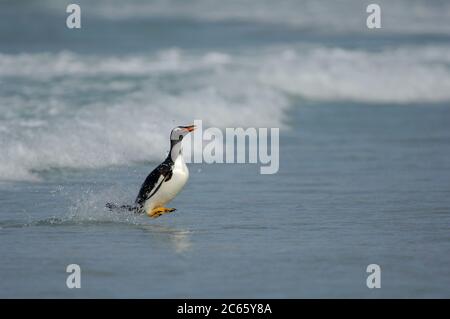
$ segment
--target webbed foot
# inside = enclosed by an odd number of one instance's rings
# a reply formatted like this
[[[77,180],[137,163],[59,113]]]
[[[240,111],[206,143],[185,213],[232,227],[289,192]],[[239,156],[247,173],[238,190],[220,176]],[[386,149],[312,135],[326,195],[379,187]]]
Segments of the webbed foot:
[[[164,214],[172,212],[176,210],[175,208],[168,208],[162,207],[158,207],[156,208],[155,208],[149,212],[147,212],[147,215],[152,218],[156,218]]]

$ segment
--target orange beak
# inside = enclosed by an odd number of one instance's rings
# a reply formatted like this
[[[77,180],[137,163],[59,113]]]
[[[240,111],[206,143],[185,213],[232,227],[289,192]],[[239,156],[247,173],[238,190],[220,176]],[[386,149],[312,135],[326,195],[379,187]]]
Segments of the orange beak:
[[[191,132],[195,130],[196,128],[196,126],[194,125],[189,125],[191,126],[187,126],[183,128],[189,132]]]

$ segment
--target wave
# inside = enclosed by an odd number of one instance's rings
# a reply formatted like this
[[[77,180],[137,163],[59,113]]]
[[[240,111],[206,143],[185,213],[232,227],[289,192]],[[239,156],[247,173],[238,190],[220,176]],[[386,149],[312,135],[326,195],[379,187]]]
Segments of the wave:
[[[262,81],[288,93],[296,94],[308,99],[332,101],[337,100],[376,103],[409,103],[446,102],[450,101],[450,47],[403,47],[390,49],[379,52],[348,50],[337,48],[319,48],[303,52],[292,50],[286,50],[281,53],[278,59],[272,59],[266,62],[260,73]]]
[[[0,55],[0,80],[2,84],[0,99],[0,180],[27,180],[40,178],[37,172],[55,167],[90,168],[127,164],[132,162],[161,160],[168,149],[168,137],[172,126],[192,123],[196,119],[202,119],[205,124],[222,127],[251,126],[278,126],[282,124],[283,111],[288,105],[287,98],[274,89],[266,88],[254,81],[250,80],[245,72],[238,79],[239,70],[228,70],[229,55],[212,52],[198,56],[183,55],[180,50],[169,50],[149,57],[135,56],[117,57],[83,56],[67,52],[55,54],[38,54]]]
[[[134,162],[162,160],[168,148],[167,138],[171,128],[176,125],[190,123],[195,119],[203,119],[205,126],[230,127],[282,127],[293,96],[320,101],[348,101],[403,104],[422,102],[429,103],[450,101],[450,48],[445,46],[392,49],[377,52],[357,51],[320,47],[270,47],[256,52],[214,52],[200,53],[171,49],[148,55],[102,56],[77,54],[69,52],[9,55],[0,53],[0,180],[39,180],[39,172],[53,168],[95,168],[113,165],[126,165]]]

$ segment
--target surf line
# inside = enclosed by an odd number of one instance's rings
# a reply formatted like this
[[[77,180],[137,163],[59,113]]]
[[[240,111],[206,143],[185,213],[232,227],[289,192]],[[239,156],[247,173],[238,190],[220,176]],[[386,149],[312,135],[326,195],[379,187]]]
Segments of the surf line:
[[[229,164],[260,164],[260,174],[276,174],[279,169],[279,128],[246,128],[225,128],[225,133],[221,128],[211,127],[204,129],[202,120],[194,120],[195,130],[190,138],[186,139],[185,143],[183,147],[186,155],[185,160],[188,163],[204,163],[211,164],[215,163],[222,164],[224,163]]]

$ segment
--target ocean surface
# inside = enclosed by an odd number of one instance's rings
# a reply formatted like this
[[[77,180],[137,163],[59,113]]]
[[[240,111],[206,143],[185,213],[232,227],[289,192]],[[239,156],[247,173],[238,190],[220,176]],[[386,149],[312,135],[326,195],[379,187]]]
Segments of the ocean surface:
[[[446,1],[376,1],[382,8],[382,29],[370,30],[366,27],[366,6],[373,1],[267,1],[142,1],[78,1],[82,12],[82,29],[67,29],[65,1],[4,1],[0,2],[0,297],[49,298],[348,298],[450,298],[450,2]],[[132,203],[146,175],[167,156],[170,128],[200,119],[206,127],[280,127],[280,168],[276,175],[260,175],[259,164],[191,164],[188,184],[170,205],[178,210],[157,219],[104,209],[107,202]],[[70,263],[81,266],[81,289],[68,289],[66,268]],[[368,264],[378,264],[381,269],[381,289],[369,289],[366,284]]]

